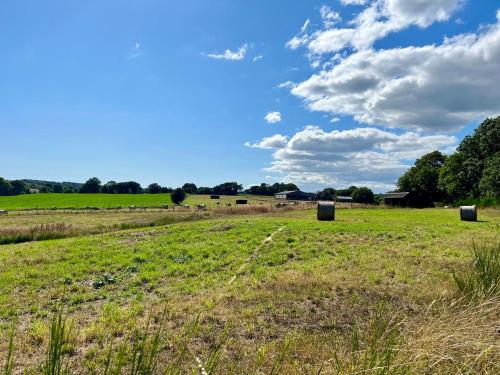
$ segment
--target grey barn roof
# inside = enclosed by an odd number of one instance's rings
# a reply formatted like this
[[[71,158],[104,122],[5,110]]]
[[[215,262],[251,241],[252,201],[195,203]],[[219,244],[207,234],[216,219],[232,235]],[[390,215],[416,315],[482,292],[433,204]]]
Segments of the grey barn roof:
[[[283,191],[275,194],[283,195],[281,194],[289,194],[299,192],[299,190],[294,190],[292,191]]]
[[[383,196],[384,199],[389,198],[394,198],[396,199],[400,198],[404,198],[410,193],[408,192],[388,192],[390,193],[385,193]]]
[[[339,200],[348,201],[352,201],[353,199],[352,197],[348,196],[338,196],[334,199]]]

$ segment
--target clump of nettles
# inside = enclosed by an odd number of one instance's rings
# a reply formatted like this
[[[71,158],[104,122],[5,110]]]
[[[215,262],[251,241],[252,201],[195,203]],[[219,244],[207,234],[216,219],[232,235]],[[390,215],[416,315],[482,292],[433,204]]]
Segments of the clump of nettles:
[[[116,283],[116,280],[113,275],[109,274],[105,274],[101,276],[98,279],[94,280],[92,284],[95,289],[98,289],[104,287],[105,285],[114,284]]]

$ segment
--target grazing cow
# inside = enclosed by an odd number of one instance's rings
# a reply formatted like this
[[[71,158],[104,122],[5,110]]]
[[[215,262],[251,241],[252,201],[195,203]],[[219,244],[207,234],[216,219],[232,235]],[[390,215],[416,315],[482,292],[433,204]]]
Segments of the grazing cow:
[[[207,208],[205,204],[199,204],[201,205],[197,205],[196,208],[199,210],[205,211]]]

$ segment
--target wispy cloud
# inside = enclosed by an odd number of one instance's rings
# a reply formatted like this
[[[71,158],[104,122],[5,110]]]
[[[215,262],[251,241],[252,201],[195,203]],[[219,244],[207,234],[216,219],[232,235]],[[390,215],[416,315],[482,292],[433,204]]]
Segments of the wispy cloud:
[[[248,50],[248,44],[243,44],[238,50],[234,51],[227,49],[222,53],[210,53],[206,55],[209,57],[215,59],[227,60],[232,61],[236,61],[243,60],[245,57]]]
[[[310,23],[310,19],[307,19],[301,28],[301,32],[303,33],[306,32],[308,27]]]
[[[295,82],[288,80],[288,81],[278,84],[277,88],[285,88],[290,89],[294,88],[297,84]]]
[[[257,55],[251,60],[254,62],[256,62],[264,58],[264,56],[260,54],[258,55]]]
[[[273,111],[275,112],[269,112],[265,117],[266,122],[269,123],[277,123],[281,122],[282,118],[281,117],[281,113],[277,111]]]
[[[141,44],[139,42],[135,42],[129,51],[128,58],[133,59],[137,58],[142,56],[142,52],[141,48],[142,48]]]

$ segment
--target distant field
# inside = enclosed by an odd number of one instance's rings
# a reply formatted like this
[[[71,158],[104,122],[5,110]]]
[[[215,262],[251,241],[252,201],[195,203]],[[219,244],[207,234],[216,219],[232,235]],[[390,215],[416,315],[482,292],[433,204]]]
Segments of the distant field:
[[[172,204],[170,194],[59,194],[52,193],[48,194],[35,194],[12,196],[0,196],[0,209],[12,210],[23,209],[65,208],[71,207],[78,208],[89,206],[103,208],[121,206],[125,207],[130,206],[160,206],[166,204]],[[272,202],[274,197],[256,196],[221,196],[219,200],[211,200],[209,195],[191,195],[186,198],[184,204],[190,205],[205,204],[209,206],[216,206],[219,201],[222,205],[229,204],[235,204],[236,199],[248,199],[250,204],[254,204]]]
[[[32,194],[13,196],[0,196],[0,209],[12,210],[17,209],[50,208],[55,207],[59,208],[92,206],[97,207],[104,208],[120,206],[128,206],[132,205],[139,206],[143,205],[148,206],[157,206],[165,204],[171,204],[170,194],[59,194],[52,193],[48,194]]]
[[[497,373],[499,355],[495,348],[495,323],[491,336],[485,328],[476,342],[477,323],[469,319],[464,323],[459,312],[452,315],[453,319],[443,318],[440,308],[456,294],[452,273],[469,259],[468,245],[473,241],[494,240],[500,224],[500,212],[493,210],[479,211],[479,222],[460,222],[457,210],[435,209],[416,210],[394,209],[339,209],[336,222],[317,222],[314,210],[291,211],[277,215],[221,218],[73,238],[0,246],[0,338],[5,337],[13,323],[17,328],[14,342],[16,371],[33,369],[44,360],[44,349],[48,344],[49,322],[55,308],[63,306],[71,318],[73,328],[68,361],[72,373],[102,373],[110,343],[114,341],[113,350],[145,321],[151,308],[158,310],[166,309],[166,340],[158,360],[163,367],[173,355],[186,326],[199,318],[199,325],[189,342],[189,353],[179,359],[180,373],[192,373],[197,360],[208,363],[211,349],[223,339],[224,347],[216,374],[236,373],[341,374],[355,373],[349,365],[342,373],[336,366],[337,344],[341,363],[350,360],[353,330],[360,329],[360,345],[367,345],[366,333],[382,307],[387,320],[396,314],[405,323],[398,326],[398,341],[394,342],[404,354],[414,349],[429,350],[430,356],[420,356],[411,373],[466,373],[457,369],[468,368],[470,373]],[[21,216],[3,219],[20,226],[40,220]],[[95,215],[73,214],[74,225],[84,225]],[[6,340],[0,340],[0,365],[5,357]],[[272,371],[281,355],[284,368],[280,371]],[[122,222],[134,219],[125,212],[123,218],[107,214]],[[456,321],[458,333],[451,327],[438,325]],[[434,366],[431,371],[419,371],[417,366]],[[103,225],[112,225],[102,213]],[[489,315],[479,322],[493,322]],[[460,348],[464,348],[464,357],[458,357]]]

